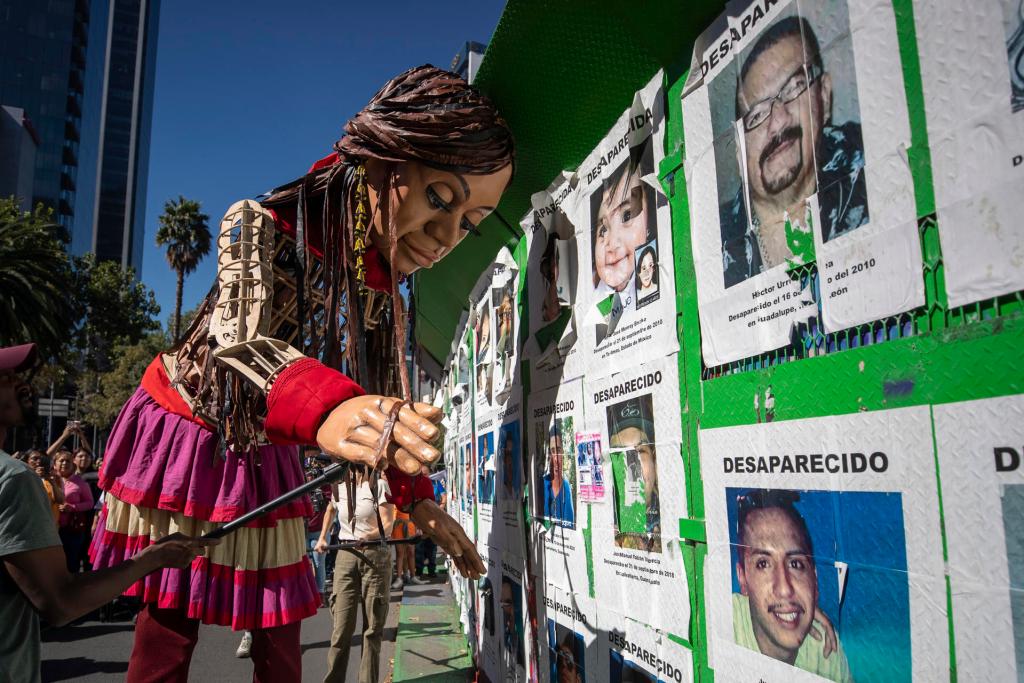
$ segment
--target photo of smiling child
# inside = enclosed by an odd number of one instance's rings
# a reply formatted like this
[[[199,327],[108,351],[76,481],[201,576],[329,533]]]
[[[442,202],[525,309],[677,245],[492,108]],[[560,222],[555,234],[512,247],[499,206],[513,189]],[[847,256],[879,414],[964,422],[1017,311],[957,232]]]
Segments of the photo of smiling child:
[[[650,137],[637,156],[631,154],[608,176],[591,196],[591,253],[593,293],[591,300],[602,315],[603,323],[597,326],[597,345],[630,320],[637,307],[637,293],[636,260],[640,247],[655,240],[657,235],[656,192],[641,179],[653,172],[653,156]]]

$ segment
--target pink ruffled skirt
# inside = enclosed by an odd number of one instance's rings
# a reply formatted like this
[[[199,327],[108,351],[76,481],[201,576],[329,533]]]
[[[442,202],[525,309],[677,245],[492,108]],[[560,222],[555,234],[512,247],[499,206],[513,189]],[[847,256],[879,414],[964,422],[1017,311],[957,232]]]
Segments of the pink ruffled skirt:
[[[296,447],[264,445],[249,455],[217,454],[218,436],[194,422],[161,408],[141,386],[123,408],[109,439],[98,484],[107,493],[89,552],[94,569],[119,565],[162,536],[177,532],[198,536],[302,484],[305,479]],[[313,514],[308,498],[301,498],[223,539],[185,570],[167,569],[154,572],[124,591],[158,607],[185,609],[188,616],[209,624],[226,625],[238,630],[281,626],[315,614],[321,601],[306,551],[306,518]]]

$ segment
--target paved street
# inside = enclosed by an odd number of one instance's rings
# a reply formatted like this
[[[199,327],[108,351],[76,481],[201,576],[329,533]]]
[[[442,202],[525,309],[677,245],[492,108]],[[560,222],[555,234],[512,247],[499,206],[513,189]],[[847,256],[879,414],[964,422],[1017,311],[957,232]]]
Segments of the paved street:
[[[43,631],[42,672],[44,682],[79,681],[86,683],[110,683],[123,680],[132,646],[133,627],[130,621],[107,623],[88,621],[71,626]],[[194,653],[189,680],[197,682],[239,683],[251,681],[252,666],[249,660],[235,658],[235,654],[241,635],[225,627],[203,626],[200,632],[200,639]],[[321,681],[326,671],[326,656],[331,630],[330,610],[321,609],[317,615],[304,621],[302,626],[303,681]],[[390,677],[402,592],[392,592],[381,660],[381,672]],[[349,661],[347,680],[357,680],[362,623],[360,623],[352,640],[353,653]]]
[[[459,608],[455,603],[450,584],[438,580],[434,583],[406,587],[400,609],[399,626],[394,658],[393,679],[396,683],[463,683],[474,680],[475,669],[472,654],[459,622]]]

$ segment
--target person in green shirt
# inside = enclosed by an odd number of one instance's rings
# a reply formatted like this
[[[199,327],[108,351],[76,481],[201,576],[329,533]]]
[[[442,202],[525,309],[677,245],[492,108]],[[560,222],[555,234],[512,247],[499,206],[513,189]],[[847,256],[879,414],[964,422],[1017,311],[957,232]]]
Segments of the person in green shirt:
[[[734,638],[737,644],[835,682],[848,683],[853,681],[846,656],[829,619],[818,606],[818,586],[811,539],[805,520],[793,505],[799,496],[792,491],[756,490],[740,498],[737,530],[739,555],[736,570],[741,592],[732,596]]]

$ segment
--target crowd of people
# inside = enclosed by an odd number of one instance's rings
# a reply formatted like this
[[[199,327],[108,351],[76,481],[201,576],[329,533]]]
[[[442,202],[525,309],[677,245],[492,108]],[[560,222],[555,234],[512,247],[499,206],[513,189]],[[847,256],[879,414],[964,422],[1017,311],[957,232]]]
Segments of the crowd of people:
[[[69,421],[60,436],[44,451],[33,449],[14,452],[11,457],[26,463],[39,478],[45,491],[66,558],[68,571],[74,573],[90,568],[87,552],[101,498],[92,450],[82,424],[76,421]],[[68,447],[69,439],[73,447]]]

